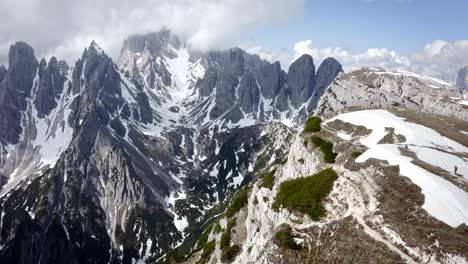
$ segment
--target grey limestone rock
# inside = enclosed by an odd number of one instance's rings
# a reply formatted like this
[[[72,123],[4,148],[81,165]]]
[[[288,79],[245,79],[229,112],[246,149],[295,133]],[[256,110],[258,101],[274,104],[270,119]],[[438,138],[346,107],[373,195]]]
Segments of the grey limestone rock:
[[[456,81],[456,85],[460,90],[467,89],[468,87],[468,66],[466,66],[464,67],[458,71]]]

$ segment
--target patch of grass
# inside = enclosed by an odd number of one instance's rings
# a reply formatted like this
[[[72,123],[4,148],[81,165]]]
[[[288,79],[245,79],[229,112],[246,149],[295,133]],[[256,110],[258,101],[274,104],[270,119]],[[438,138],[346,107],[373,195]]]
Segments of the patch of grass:
[[[236,218],[231,218],[227,224],[226,229],[222,235],[221,237],[220,244],[220,248],[223,249],[230,246],[231,234],[232,229],[235,227],[236,223]]]
[[[238,219],[234,218],[231,218],[233,219],[230,219],[228,223],[227,222],[227,226],[226,229],[230,231],[236,226],[236,220]]]
[[[297,160],[300,164],[304,164],[305,162],[303,158],[301,158]]]
[[[205,247],[206,242],[207,243],[210,232],[211,233],[213,226],[214,225],[209,225],[205,231],[202,234],[199,238],[197,244],[197,250],[199,250]]]
[[[362,155],[362,152],[358,151],[355,151],[351,153],[351,156],[356,159],[357,158],[361,155]]]
[[[199,263],[205,263],[210,257],[212,253],[215,249],[216,245],[216,243],[214,240],[209,242],[204,246],[202,254],[201,254]]]
[[[320,127],[321,121],[322,120],[318,117],[314,116],[308,118],[305,124],[304,131],[305,132],[319,132],[321,129],[321,125]]]
[[[226,232],[226,231],[222,234],[220,242],[220,248],[223,249],[229,246],[230,244],[231,236],[230,232]]]
[[[229,262],[235,259],[235,258],[239,253],[241,251],[241,247],[237,245],[230,245],[231,241],[231,232],[234,232],[233,228],[235,227],[236,223],[236,218],[234,218],[229,220],[227,224],[225,232],[222,234],[220,242],[221,256],[222,261],[225,262]]]
[[[312,220],[318,220],[325,215],[326,211],[322,203],[323,201],[332,189],[333,183],[338,177],[336,173],[333,169],[329,168],[311,176],[291,180],[281,183],[279,191],[272,206],[276,210],[282,207],[291,210],[295,210],[307,214]]]
[[[311,139],[311,141],[315,147],[319,147],[326,142],[326,141],[321,138],[318,136],[312,136]]]
[[[325,162],[330,163],[335,163],[336,159],[336,158],[338,154],[333,152],[333,144],[330,142],[326,142],[326,143],[320,146],[320,149],[324,155],[324,158]]]
[[[230,262],[234,260],[236,256],[240,253],[241,249],[242,248],[238,245],[233,245],[222,250],[221,256],[221,260],[224,262]]]
[[[262,183],[261,183],[260,187],[264,187],[270,189],[271,191],[274,185],[275,176],[273,175],[276,173],[276,169],[273,169],[272,171],[265,173],[264,173],[259,177],[262,179]]]
[[[219,222],[218,222],[214,225],[213,230],[213,232],[216,234],[220,233],[222,230],[222,228]]]
[[[338,154],[333,152],[333,144],[317,136],[313,136],[312,138],[311,136],[311,140],[314,145],[319,148],[324,155],[324,158],[325,162],[330,163],[334,163]]]
[[[252,187],[248,186],[239,191],[233,198],[226,211],[225,215],[229,218],[233,217],[234,215],[248,203],[248,195]]]
[[[296,250],[301,248],[295,243],[294,239],[294,237],[292,234],[292,229],[289,225],[285,224],[280,227],[280,229],[275,233],[274,238],[274,242],[279,246],[283,248]]]
[[[263,200],[265,203],[269,201],[269,198],[265,196],[264,198],[263,196]]]
[[[285,159],[279,163],[281,164],[279,165],[285,165],[288,161],[287,157],[286,159]]]

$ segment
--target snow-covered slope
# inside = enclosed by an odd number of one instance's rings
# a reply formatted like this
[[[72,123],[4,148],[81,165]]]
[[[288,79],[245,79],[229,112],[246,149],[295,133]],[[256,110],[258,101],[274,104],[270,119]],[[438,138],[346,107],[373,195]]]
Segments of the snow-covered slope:
[[[358,140],[369,149],[355,161],[363,162],[371,158],[387,161],[391,165],[398,165],[400,169],[400,174],[409,178],[414,183],[420,187],[425,197],[423,208],[431,215],[453,227],[463,224],[468,224],[468,193],[454,184],[412,163],[412,158],[401,155],[400,148],[405,148],[415,153],[417,158],[434,166],[442,168],[453,175],[459,172],[463,178],[468,179],[468,160],[466,156],[468,148],[446,137],[427,127],[409,122],[384,110],[368,110],[348,113],[336,116],[329,121],[340,120],[358,126],[363,126],[373,131],[369,135]],[[395,144],[377,144],[381,139],[385,137],[390,128],[395,134],[403,136],[406,140]]]

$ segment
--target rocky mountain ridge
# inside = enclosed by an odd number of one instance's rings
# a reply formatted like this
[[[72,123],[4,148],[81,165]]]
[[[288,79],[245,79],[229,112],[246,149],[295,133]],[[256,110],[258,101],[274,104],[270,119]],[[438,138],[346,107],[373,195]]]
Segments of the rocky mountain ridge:
[[[321,99],[319,105],[314,112],[319,115],[330,116],[346,109],[374,108],[378,109],[395,107],[405,109],[416,110],[429,113],[433,113],[468,121],[467,103],[464,97],[464,93],[458,90],[448,83],[443,81],[410,73],[386,71],[382,69],[370,69],[368,68],[354,71],[346,74],[341,74],[334,81]]]
[[[342,85],[346,78],[339,63],[333,58],[326,59],[317,70],[310,55],[301,56],[285,73],[278,62],[269,63],[238,48],[220,52],[200,53],[192,50],[167,30],[145,35],[134,35],[125,40],[117,64],[93,41],[72,68],[55,58],[38,62],[31,47],[20,41],[11,47],[9,69],[0,68],[0,125],[10,128],[0,130],[0,211],[0,259],[2,263],[151,263],[184,259],[193,249],[203,230],[215,216],[223,212],[235,192],[255,179],[259,172],[284,161],[297,144],[294,135],[313,111],[325,116],[357,107],[395,107],[389,99],[376,100],[384,96],[401,103],[400,107],[430,112],[439,109],[441,114],[466,120],[466,108],[453,90],[444,91],[442,96],[428,89],[435,85],[433,81],[427,82],[414,77],[403,77],[403,86],[397,77],[381,77],[378,81],[392,83],[379,91],[381,95],[374,97],[375,91],[369,88],[368,80]],[[319,158],[304,154],[303,161],[312,173],[312,167],[321,166]],[[410,98],[417,92],[422,92],[422,99],[415,104]],[[248,254],[244,252],[238,261],[246,261]],[[369,70],[364,75],[379,75]]]
[[[248,182],[257,166],[280,159],[286,149],[291,133],[290,128],[274,121],[281,121],[280,115],[291,124],[306,117],[308,100],[301,96],[311,96],[315,86],[315,68],[309,55],[300,59],[292,72],[301,72],[288,78],[277,64],[270,64],[239,49],[197,55],[198,59],[168,31],[132,37],[125,42],[118,65],[93,41],[72,68],[57,59],[37,61],[32,48],[20,41],[11,48],[9,67],[1,84],[1,123],[11,130],[2,130],[0,170],[2,181],[1,258],[7,262],[39,263],[64,262],[80,263],[84,261],[125,263],[137,260],[154,261],[185,241],[193,240],[202,224],[222,207],[224,201],[238,188]],[[278,76],[278,90],[260,99],[262,83],[271,81],[270,75]],[[276,106],[290,101],[301,107],[279,111]],[[322,82],[333,79],[320,70]],[[270,88],[266,83],[263,91],[269,94]],[[280,91],[284,96],[276,101]],[[35,249],[25,254],[29,247]],[[145,38],[143,46],[139,41]]]

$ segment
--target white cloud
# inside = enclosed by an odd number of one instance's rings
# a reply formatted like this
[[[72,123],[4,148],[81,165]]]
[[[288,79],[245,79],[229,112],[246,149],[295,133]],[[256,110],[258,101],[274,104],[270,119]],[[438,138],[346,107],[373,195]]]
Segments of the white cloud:
[[[442,40],[438,40],[431,43],[427,44],[421,52],[409,55],[411,63],[407,69],[416,72],[431,76],[453,80],[457,71],[468,64],[468,40],[464,40],[452,42],[448,42]]]
[[[399,68],[408,66],[410,62],[409,62],[407,57],[399,55],[397,52],[389,50],[385,48],[372,48],[360,53],[352,53],[342,48],[338,47],[320,49],[313,46],[310,40],[297,42],[294,47],[294,59],[305,53],[312,55],[318,64],[328,57],[334,57],[341,62],[346,70],[351,70],[367,66],[389,68]]]
[[[295,44],[292,52],[283,52],[275,53],[263,48],[259,47],[248,49],[249,51],[258,53],[263,58],[270,61],[279,60],[286,70],[295,59],[304,54],[310,54],[314,59],[315,64],[318,66],[322,61],[328,57],[333,57],[342,63],[345,71],[349,71],[366,67],[382,67],[386,69],[397,69],[410,71],[421,74],[439,78],[451,81],[455,79],[456,74],[459,69],[468,64],[468,40],[452,42],[437,40],[426,45],[421,51],[410,54],[401,54],[395,51],[384,48],[372,48],[362,52],[351,52],[343,48],[339,47],[318,48],[313,46],[312,40],[299,41]]]
[[[0,61],[5,61],[9,45],[19,40],[23,40],[31,44],[39,56],[53,55],[70,60],[75,60],[91,40],[95,40],[109,53],[115,57],[118,53],[124,38],[130,34],[151,32],[166,26],[185,39],[197,49],[216,49],[230,47],[239,44],[248,33],[263,25],[281,22],[301,12],[305,4],[305,0],[207,0],[200,1],[186,0],[141,0],[137,1],[117,0],[88,0],[74,1],[52,0],[45,1],[35,0],[2,0],[0,11],[1,18],[0,31]]]

